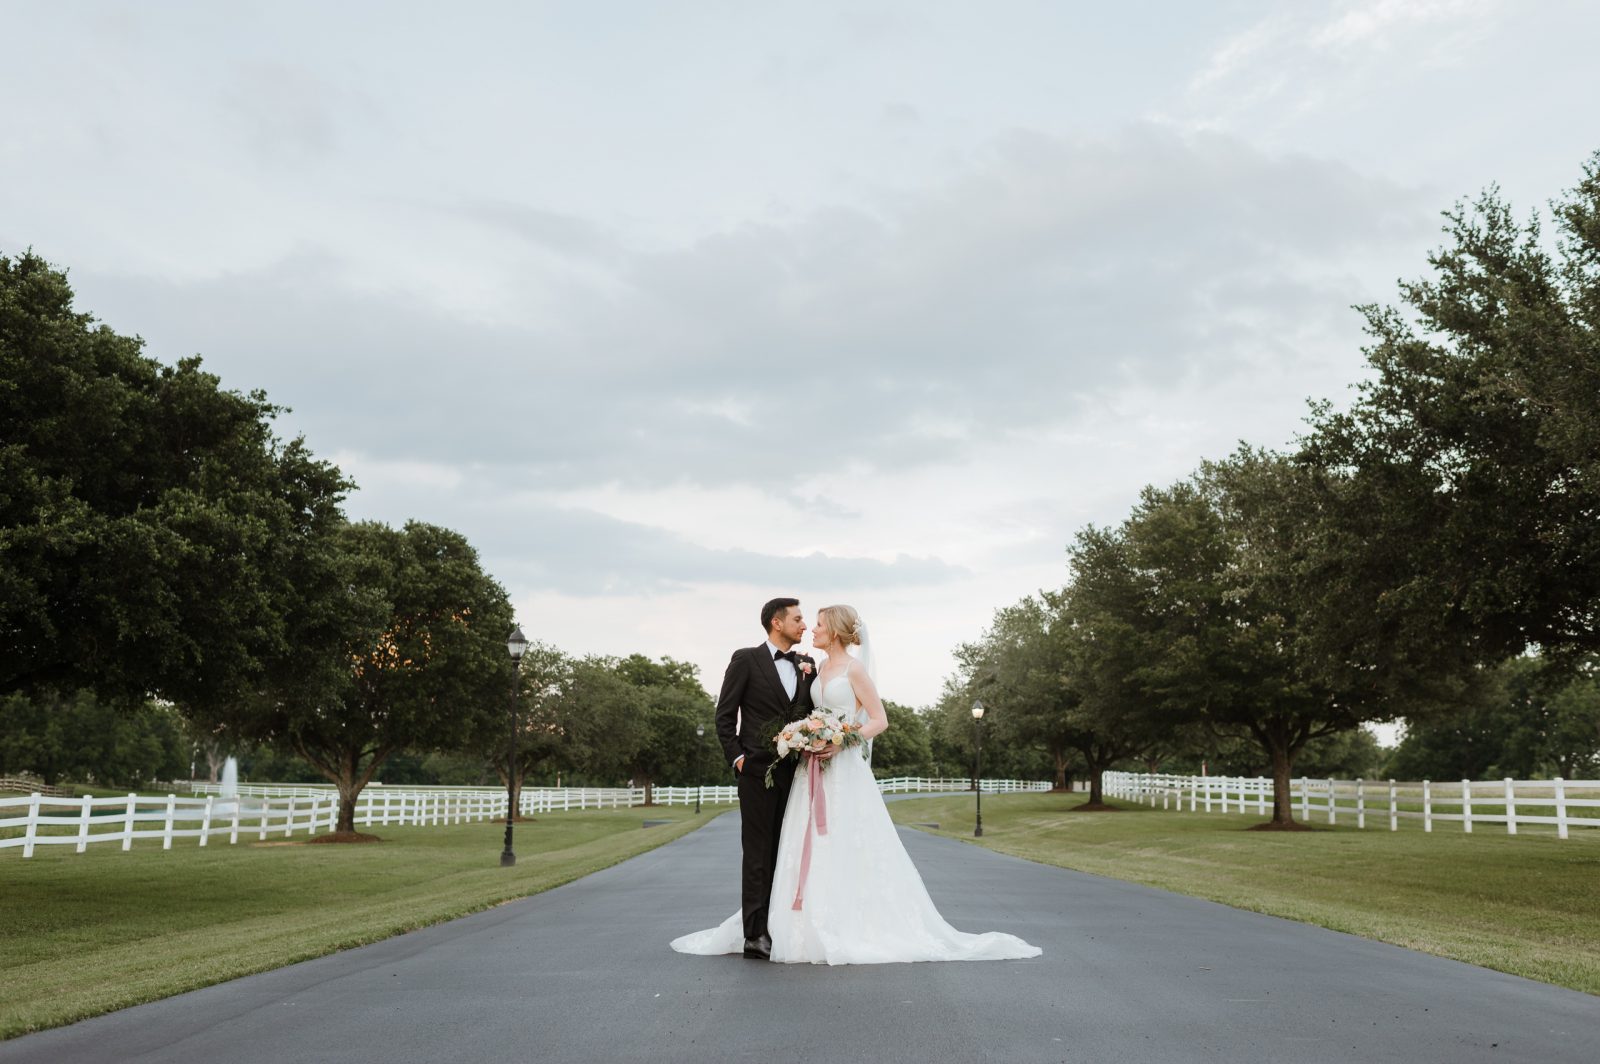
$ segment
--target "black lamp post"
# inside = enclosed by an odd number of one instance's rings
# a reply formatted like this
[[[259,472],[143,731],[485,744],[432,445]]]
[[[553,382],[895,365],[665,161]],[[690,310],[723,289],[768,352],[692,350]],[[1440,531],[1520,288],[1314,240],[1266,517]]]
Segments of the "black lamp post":
[[[697,817],[701,812],[701,803],[703,788],[703,753],[705,729],[703,725],[697,725],[696,731],[697,739],[697,790],[695,808],[695,813]]]
[[[974,783],[976,794],[976,821],[974,837],[982,837],[983,833],[981,814],[981,760],[982,720],[985,710],[981,701],[975,701],[971,709],[972,716],[975,722],[976,741],[974,779]]]
[[[513,664],[513,672],[510,692],[509,713],[510,728],[508,754],[508,805],[505,832],[504,849],[500,858],[501,867],[513,866],[517,861],[513,849],[513,819],[515,815],[517,748],[517,689],[520,661],[529,644],[519,627],[515,627],[507,641],[507,648]]]

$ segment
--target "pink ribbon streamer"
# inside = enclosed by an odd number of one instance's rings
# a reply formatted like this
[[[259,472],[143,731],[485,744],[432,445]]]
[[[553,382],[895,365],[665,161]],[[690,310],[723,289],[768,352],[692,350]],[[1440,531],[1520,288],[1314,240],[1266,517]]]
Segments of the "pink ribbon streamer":
[[[792,910],[802,910],[804,889],[808,878],[812,850],[813,824],[817,835],[827,835],[826,802],[822,786],[822,758],[807,754],[807,776],[810,798],[806,831],[803,843],[797,888]]]

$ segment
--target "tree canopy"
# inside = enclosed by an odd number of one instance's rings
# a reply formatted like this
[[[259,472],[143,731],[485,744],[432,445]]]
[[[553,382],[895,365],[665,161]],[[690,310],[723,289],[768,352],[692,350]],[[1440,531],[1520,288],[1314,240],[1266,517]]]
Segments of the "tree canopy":
[[[289,613],[302,668],[278,670],[256,696],[236,706],[193,705],[188,712],[235,730],[240,738],[286,744],[339,788],[341,803],[337,831],[353,831],[353,804],[378,767],[398,750],[454,748],[463,744],[490,714],[502,720],[511,687],[511,664],[504,645],[512,614],[503,589],[481,570],[475,550],[456,532],[415,521],[398,530],[373,521],[343,525],[318,551],[313,581],[300,586],[300,599]]]
[[[170,367],[144,355],[140,338],[122,336],[75,309],[66,275],[32,254],[0,259],[0,584],[0,692],[91,687],[106,697],[138,703],[151,694],[177,701],[227,700],[259,681],[268,655],[286,651],[282,603],[294,568],[283,563],[339,517],[338,504],[350,486],[332,465],[316,460],[299,438],[284,444],[270,430],[278,411],[261,392],[230,392],[193,357]]]
[[[1399,673],[1495,662],[1533,647],[1568,657],[1600,648],[1600,158],[1596,152],[1577,186],[1554,204],[1554,252],[1536,215],[1520,222],[1495,188],[1445,213],[1448,244],[1428,256],[1433,275],[1401,286],[1402,306],[1362,307],[1372,342],[1365,352],[1372,373],[1350,411],[1319,406],[1298,458],[1321,475],[1322,497],[1337,531],[1318,558],[1329,588],[1326,609],[1345,617],[1371,658]]]

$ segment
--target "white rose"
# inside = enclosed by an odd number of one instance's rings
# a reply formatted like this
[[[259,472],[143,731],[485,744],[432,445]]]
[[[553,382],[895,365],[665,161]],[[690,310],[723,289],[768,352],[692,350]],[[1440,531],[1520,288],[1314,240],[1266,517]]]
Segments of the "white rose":
[[[777,741],[777,751],[779,758],[786,757],[790,749],[788,742],[781,738]]]

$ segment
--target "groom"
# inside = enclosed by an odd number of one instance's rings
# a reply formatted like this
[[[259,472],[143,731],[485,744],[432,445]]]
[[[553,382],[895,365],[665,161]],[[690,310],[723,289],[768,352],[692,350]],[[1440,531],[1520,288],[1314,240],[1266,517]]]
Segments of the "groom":
[[[796,598],[775,598],[763,606],[760,619],[767,638],[760,645],[735,651],[725,674],[715,713],[716,733],[737,777],[742,829],[742,901],[745,958],[770,959],[771,941],[767,927],[769,898],[773,881],[782,819],[795,772],[795,760],[787,759],[774,770],[774,786],[766,788],[764,774],[777,755],[773,740],[782,725],[807,715],[813,707],[809,689],[816,670],[812,659],[793,650],[807,630]]]

